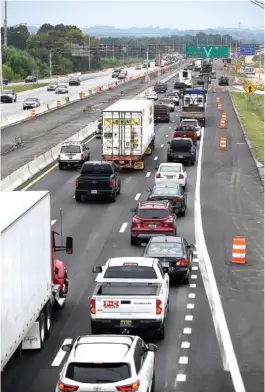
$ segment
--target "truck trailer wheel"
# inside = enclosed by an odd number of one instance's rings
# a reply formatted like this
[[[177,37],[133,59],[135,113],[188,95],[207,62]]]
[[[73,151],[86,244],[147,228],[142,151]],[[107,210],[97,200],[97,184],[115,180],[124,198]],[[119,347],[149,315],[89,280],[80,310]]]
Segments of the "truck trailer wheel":
[[[45,339],[45,315],[43,311],[41,311],[39,315],[38,321],[39,323],[40,342],[40,349],[42,349]]]
[[[45,313],[45,334],[46,340],[48,337],[50,332],[51,324],[51,314],[52,310],[50,302],[48,302],[46,306]]]

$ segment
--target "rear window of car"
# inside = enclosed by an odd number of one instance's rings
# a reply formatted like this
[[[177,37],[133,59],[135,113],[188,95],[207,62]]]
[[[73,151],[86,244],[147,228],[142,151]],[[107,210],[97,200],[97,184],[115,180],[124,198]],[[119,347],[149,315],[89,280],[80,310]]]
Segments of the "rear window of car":
[[[167,243],[163,242],[159,243],[156,242],[154,243],[149,244],[146,250],[145,255],[150,255],[151,257],[160,256],[171,256],[169,255],[176,256],[182,256],[183,254],[183,248],[181,243]]]
[[[160,172],[173,172],[176,173],[174,172],[178,173],[181,172],[181,167],[179,166],[161,166],[159,169]]]
[[[76,145],[70,145],[68,146],[62,146],[61,149],[61,153],[80,153],[81,151],[81,150],[80,146]]]
[[[66,377],[72,380],[80,383],[95,384],[101,384],[114,383],[122,381],[127,379],[131,377],[130,368],[127,363],[109,363],[103,364],[82,363],[70,363],[67,368]]]
[[[194,121],[190,121],[184,120],[186,121],[183,121],[180,127],[194,127],[196,126],[196,122]]]
[[[168,112],[169,109],[168,108],[166,105],[155,105],[154,110],[156,112]]]
[[[157,279],[156,271],[152,268],[154,267],[141,266],[137,265],[139,266],[121,266],[109,267],[106,271],[104,275],[104,278],[115,279],[115,278],[120,279]]]
[[[180,191],[179,187],[175,186],[177,187],[163,187],[165,188],[159,187],[154,187],[153,192],[152,190],[152,195],[159,196],[169,196],[176,195],[180,193]]]
[[[189,151],[192,145],[191,141],[187,140],[172,140],[170,146],[171,149],[173,150],[186,152]]]
[[[101,285],[97,293],[98,295],[111,296],[111,295],[116,296],[120,295],[125,296],[144,295],[148,296],[157,295],[158,289],[162,286],[159,284],[151,284],[153,285],[142,283],[133,283],[127,284],[129,283],[123,283],[119,284],[115,283],[116,284],[106,285]]]
[[[163,219],[169,216],[169,214],[168,210],[163,208],[164,209],[138,209],[137,214],[137,216],[143,219]]]
[[[94,174],[96,175],[101,174],[106,174],[108,175],[113,174],[113,171],[111,166],[110,165],[102,164],[94,164],[90,163],[92,164],[85,164],[82,169],[81,173],[90,174]]]

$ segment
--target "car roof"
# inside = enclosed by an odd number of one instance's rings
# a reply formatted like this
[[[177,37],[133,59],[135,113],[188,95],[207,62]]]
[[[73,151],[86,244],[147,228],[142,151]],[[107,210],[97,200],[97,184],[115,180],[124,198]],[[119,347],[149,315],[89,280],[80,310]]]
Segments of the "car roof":
[[[100,165],[107,165],[105,166],[110,165],[112,164],[112,162],[102,161],[87,161],[83,163],[85,164],[83,165],[97,165],[95,164]]]
[[[38,98],[34,97],[28,97],[24,100],[38,100]]]
[[[161,235],[161,236],[150,237],[152,238],[149,240],[149,244],[151,242],[159,243],[163,242],[168,243],[166,242],[173,243],[181,243],[183,242],[183,238],[182,237],[168,236]]]
[[[166,209],[169,203],[166,199],[165,201],[144,201],[139,203],[138,205],[138,209],[144,210],[145,209]]]
[[[166,182],[157,183],[159,184],[154,184],[153,189],[154,187],[161,188],[166,188],[164,187],[171,188],[175,188],[180,186],[181,185],[175,182],[165,181]]]
[[[128,335],[129,336],[113,335],[87,335],[78,337],[75,342],[68,359],[68,363],[71,362],[100,363],[105,362],[124,362],[124,359],[128,354],[131,348],[135,341],[136,337]],[[112,346],[112,349],[109,347]]]
[[[62,146],[76,145],[80,145],[84,143],[80,141],[66,141],[62,143]]]
[[[141,266],[145,266],[148,267],[153,266],[153,264],[155,260],[154,258],[134,257],[119,257],[115,258],[112,258],[107,261],[107,267],[114,267],[123,266],[126,264],[133,263],[137,263],[141,265]]]

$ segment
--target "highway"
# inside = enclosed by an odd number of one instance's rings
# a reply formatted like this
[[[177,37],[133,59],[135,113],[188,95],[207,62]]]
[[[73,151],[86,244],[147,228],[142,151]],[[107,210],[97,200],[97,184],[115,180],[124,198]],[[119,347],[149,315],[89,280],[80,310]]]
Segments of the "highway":
[[[112,70],[107,70],[99,73],[82,75],[80,78],[81,82],[80,86],[69,86],[69,94],[57,94],[53,91],[47,91],[47,87],[41,87],[36,89],[23,92],[17,94],[18,98],[16,103],[9,103],[1,104],[1,116],[4,117],[11,116],[23,110],[22,105],[23,101],[27,98],[31,97],[35,97],[39,98],[41,104],[47,104],[58,99],[67,97],[70,95],[76,94],[82,91],[87,91],[90,89],[107,84],[115,82],[119,79],[115,78],[112,78]],[[128,68],[123,68],[128,71],[128,77],[130,77],[145,73],[146,73],[146,69],[139,70],[135,70],[135,67]],[[63,83],[67,83],[68,78],[63,78],[58,80]],[[150,69],[154,67],[154,63],[151,63]],[[9,89],[8,85],[6,89]]]
[[[216,107],[215,94],[209,92],[207,102],[207,121],[203,140],[200,194],[204,234],[232,340],[247,392],[260,392],[264,390],[263,377],[264,373],[263,354],[263,277],[263,200],[261,184],[227,93],[219,94],[228,117],[228,130],[219,130],[219,114]],[[180,106],[171,116],[171,124],[157,124],[156,129],[156,149],[151,157],[147,157],[145,171],[122,173],[122,190],[115,203],[95,202],[76,204],[74,197],[74,183],[78,173],[72,170],[60,171],[56,168],[40,174],[32,186],[25,184],[28,190],[50,190],[52,206],[52,218],[57,220],[57,228],[60,232],[60,207],[63,214],[63,234],[74,236],[74,254],[70,256],[57,255],[67,263],[70,280],[69,295],[64,309],[55,313],[50,337],[40,353],[23,353],[23,358],[13,357],[7,365],[2,376],[2,392],[13,392],[19,389],[28,392],[45,392],[54,390],[63,362],[57,366],[51,366],[65,338],[75,338],[81,334],[90,333],[88,300],[94,289],[93,265],[103,264],[109,257],[142,255],[143,248],[130,246],[130,234],[131,208],[136,206],[138,198],[143,200],[154,181],[155,167],[166,160],[167,143],[172,136],[174,127],[178,122]],[[211,313],[200,271],[201,260],[198,256],[195,260],[190,286],[171,286],[170,299],[170,311],[167,323],[165,340],[157,343],[159,347],[156,357],[156,391],[201,392],[235,392],[229,372],[224,370],[222,359]],[[194,222],[194,200],[197,170],[197,166],[188,167],[188,209],[185,217],[178,219],[178,233],[194,244],[195,239]],[[231,258],[232,238],[236,235],[244,235],[247,240],[247,265],[232,266],[229,262]],[[92,160],[100,159],[101,141],[94,139],[89,142]],[[228,137],[228,151],[219,151],[219,137],[224,134]],[[153,342],[151,335],[148,340]]]

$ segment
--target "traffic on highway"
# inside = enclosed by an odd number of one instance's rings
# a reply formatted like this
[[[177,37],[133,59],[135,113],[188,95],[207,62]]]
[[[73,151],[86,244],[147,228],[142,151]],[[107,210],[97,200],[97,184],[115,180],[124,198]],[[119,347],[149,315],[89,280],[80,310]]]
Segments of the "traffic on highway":
[[[56,164],[51,164],[13,192],[1,192],[2,219],[1,232],[3,253],[1,287],[3,296],[1,327],[5,337],[1,348],[2,392],[25,391],[29,392],[66,391],[89,392],[97,391],[182,392],[206,391],[217,392],[261,392],[263,388],[263,275],[263,199],[257,174],[229,96],[230,81],[221,69],[220,60],[190,59],[167,82],[158,80],[147,84],[151,89],[142,97],[118,97],[101,109],[98,131],[86,140],[62,141]],[[2,106],[22,111],[22,102],[27,97],[37,97],[41,103],[48,102],[57,89],[48,92],[47,87],[18,95],[17,103]],[[247,236],[248,268],[230,261],[243,255],[242,245],[232,245],[234,238]],[[81,79],[80,86],[67,86],[68,90],[97,87],[97,78],[86,80]],[[113,75],[108,70],[101,78],[108,84]],[[260,314],[255,313],[252,303],[260,305]],[[128,76],[143,70],[128,69]],[[226,128],[219,126],[225,117]],[[221,145],[222,136],[227,144]]]

